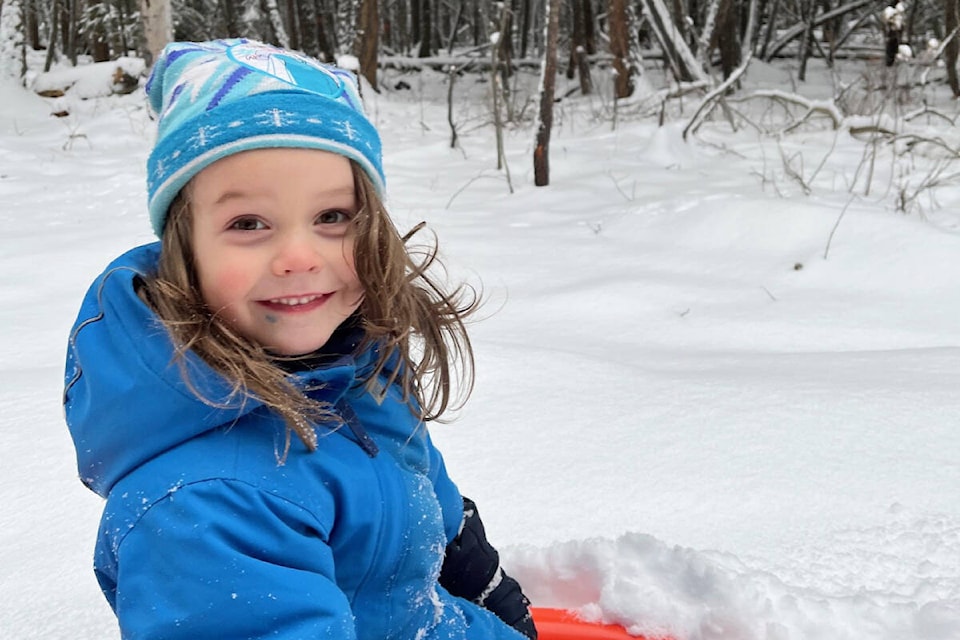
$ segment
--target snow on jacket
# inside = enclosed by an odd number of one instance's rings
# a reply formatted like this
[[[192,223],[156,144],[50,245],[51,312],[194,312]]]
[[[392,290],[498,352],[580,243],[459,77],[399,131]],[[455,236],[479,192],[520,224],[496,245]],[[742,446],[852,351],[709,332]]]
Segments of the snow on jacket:
[[[83,302],[68,347],[64,401],[67,422],[76,447],[80,478],[90,489],[107,498],[95,551],[95,574],[118,618],[123,638],[179,640],[268,638],[291,639],[449,639],[522,640],[522,636],[477,605],[449,595],[437,582],[446,544],[455,536],[462,517],[462,501],[426,431],[392,387],[381,404],[359,383],[375,360],[372,352],[332,357],[318,368],[296,374],[318,399],[331,403],[352,426],[320,430],[319,447],[311,454],[295,437],[284,463],[277,462],[287,436],[282,421],[256,401],[229,399],[229,384],[192,353],[187,358],[191,381],[209,402],[199,399],[182,377],[167,332],[134,291],[137,276],[155,270],[160,244],[136,248],[114,261],[93,284]]]

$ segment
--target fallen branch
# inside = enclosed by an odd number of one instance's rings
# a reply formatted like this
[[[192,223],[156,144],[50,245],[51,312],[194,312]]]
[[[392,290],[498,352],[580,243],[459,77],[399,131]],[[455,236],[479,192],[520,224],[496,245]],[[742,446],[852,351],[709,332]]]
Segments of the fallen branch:
[[[745,72],[749,64],[752,57],[748,56],[740,66],[732,72],[726,80],[711,91],[706,95],[695,113],[684,129],[682,136],[686,142],[689,133],[696,130],[707,116],[711,112],[718,102],[722,101],[727,90],[736,83]]]
[[[735,103],[760,98],[770,99],[795,105],[806,109],[806,113],[799,121],[788,127],[787,131],[794,129],[815,114],[822,114],[827,116],[831,121],[834,129],[839,128],[843,122],[844,116],[833,101],[811,100],[797,94],[776,90],[759,90],[737,98],[731,98],[730,101]]]

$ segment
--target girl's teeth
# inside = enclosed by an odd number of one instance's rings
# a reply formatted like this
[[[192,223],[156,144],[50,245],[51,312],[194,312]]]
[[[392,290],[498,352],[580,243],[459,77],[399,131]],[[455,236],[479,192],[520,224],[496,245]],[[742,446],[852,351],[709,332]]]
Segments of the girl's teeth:
[[[271,303],[280,304],[291,306],[306,304],[316,299],[318,296],[303,296],[305,297],[285,298],[274,299],[270,301]]]

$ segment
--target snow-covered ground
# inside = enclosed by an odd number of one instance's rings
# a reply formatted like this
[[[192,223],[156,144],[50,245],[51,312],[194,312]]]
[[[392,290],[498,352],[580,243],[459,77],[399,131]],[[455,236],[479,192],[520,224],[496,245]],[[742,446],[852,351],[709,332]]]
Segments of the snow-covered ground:
[[[427,219],[454,274],[482,286],[488,304],[473,330],[479,370],[475,393],[454,424],[432,427],[463,492],[478,501],[492,539],[536,603],[574,608],[587,617],[620,622],[635,632],[668,633],[682,639],[779,640],[960,639],[960,180],[949,177],[906,215],[895,210],[898,194],[929,175],[938,152],[929,144],[916,147],[913,162],[894,161],[890,145],[868,146],[845,131],[815,125],[775,141],[744,127],[735,134],[723,120],[705,125],[697,141],[682,142],[680,117],[659,129],[655,119],[631,116],[637,105],[621,105],[617,130],[599,113],[610,106],[599,97],[559,102],[551,155],[552,187],[533,188],[531,126],[506,133],[507,155],[515,193],[496,169],[494,138],[482,106],[469,101],[487,90],[470,77],[459,79],[457,116],[462,147],[451,151],[440,76],[409,77],[413,89],[370,96],[370,110],[385,139],[389,202],[401,229]],[[87,284],[116,253],[152,239],[146,219],[143,170],[152,130],[140,96],[44,100],[5,81],[0,88],[0,296],[7,301],[0,312],[0,638],[85,640],[117,638],[115,623],[89,569],[101,501],[80,486],[59,402],[66,335]],[[912,130],[956,148],[959,135],[937,116],[911,120]],[[954,118],[959,112],[942,85],[926,90],[940,110]],[[790,86],[784,73],[758,66],[751,74],[780,89]],[[873,148],[877,162],[864,162],[864,150]],[[807,95],[825,97],[823,83]]]

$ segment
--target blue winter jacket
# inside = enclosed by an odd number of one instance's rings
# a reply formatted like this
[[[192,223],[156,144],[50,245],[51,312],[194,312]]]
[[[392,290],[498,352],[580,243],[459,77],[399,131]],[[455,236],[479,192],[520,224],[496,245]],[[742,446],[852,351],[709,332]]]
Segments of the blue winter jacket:
[[[287,639],[524,639],[484,609],[447,593],[437,582],[446,544],[455,536],[462,517],[462,501],[426,431],[392,387],[379,404],[360,382],[373,364],[374,354],[331,356],[319,367],[297,375],[314,396],[333,405],[349,425],[336,429],[320,424],[318,449],[311,453],[295,438],[281,464],[286,435],[283,421],[254,400],[230,397],[228,383],[195,356],[186,358],[192,383],[208,402],[202,401],[184,380],[165,329],[133,290],[137,276],[155,270],[159,243],[132,250],[111,264],[93,284],[82,304],[68,347],[64,401],[67,422],[76,447],[81,480],[106,500],[95,551],[95,573],[118,618],[123,638],[179,640],[270,638]]]

